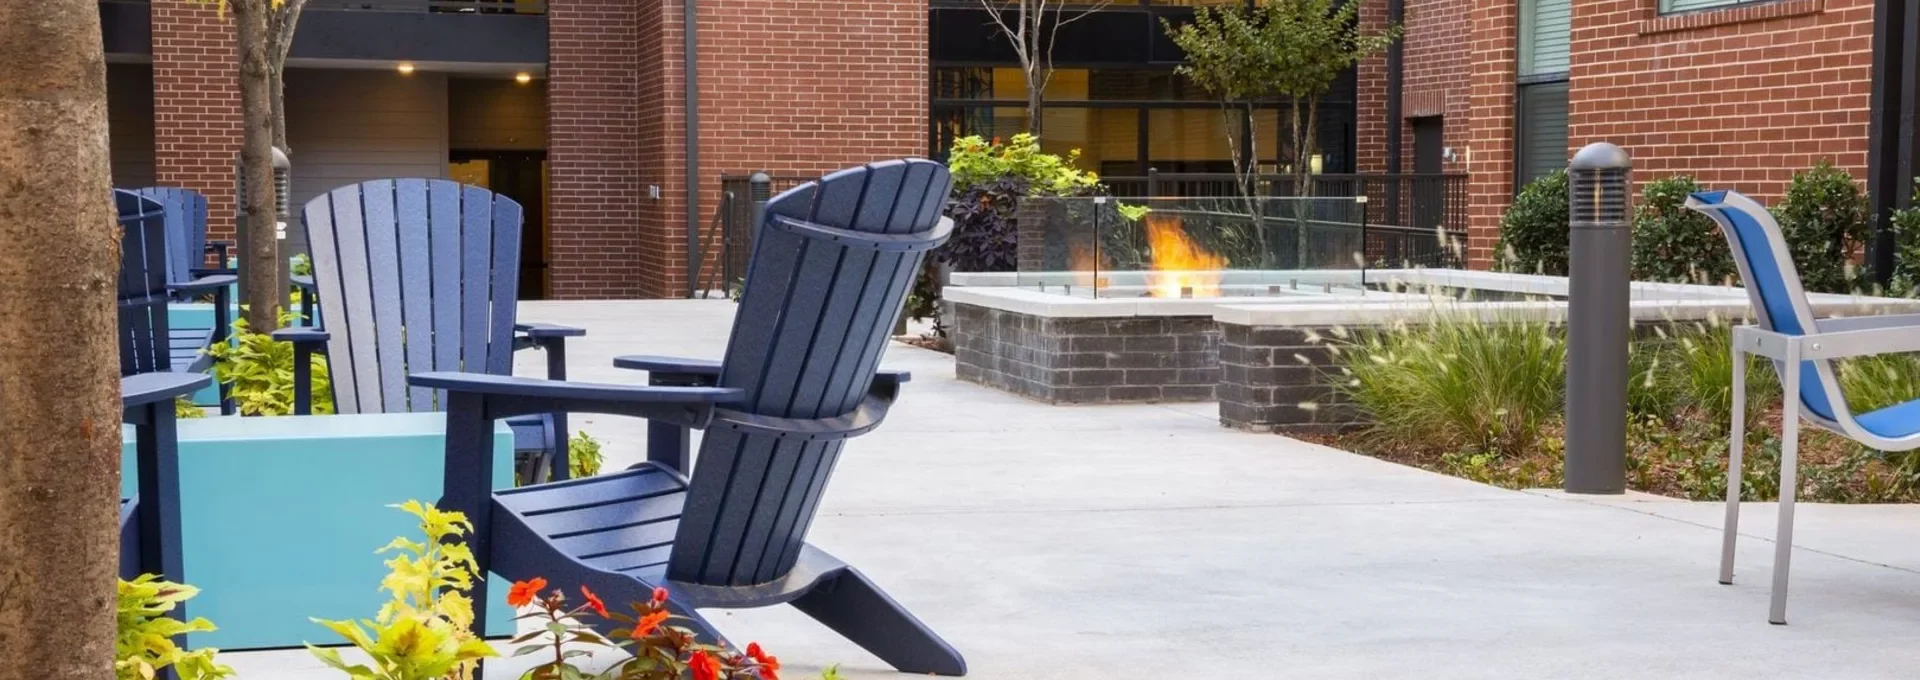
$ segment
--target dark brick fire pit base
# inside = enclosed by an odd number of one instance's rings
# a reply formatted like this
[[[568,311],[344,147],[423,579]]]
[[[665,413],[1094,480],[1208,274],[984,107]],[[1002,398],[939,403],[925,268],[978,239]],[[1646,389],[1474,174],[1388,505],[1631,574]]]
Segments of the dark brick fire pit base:
[[[1218,390],[1222,425],[1247,430],[1292,432],[1341,430],[1358,426],[1359,415],[1333,385],[1338,369],[1328,345],[1314,340],[1334,331],[1330,328],[1275,327],[1222,324],[1222,339],[1219,351],[1221,374]]]
[[[947,311],[956,357],[958,378],[1051,403],[1202,402],[1213,400],[1221,374],[1219,361],[1220,331],[1210,316],[1120,317],[1051,317],[950,302]]]

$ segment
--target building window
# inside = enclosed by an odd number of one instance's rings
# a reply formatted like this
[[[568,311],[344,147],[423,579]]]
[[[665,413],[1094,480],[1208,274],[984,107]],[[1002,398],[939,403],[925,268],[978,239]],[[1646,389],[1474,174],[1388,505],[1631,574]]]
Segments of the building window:
[[[1712,9],[1767,2],[1772,0],[1658,0],[1658,12],[1663,15],[1687,13]]]
[[[1523,86],[1519,90],[1516,132],[1518,141],[1515,157],[1516,189],[1541,176],[1566,167],[1568,162],[1568,82],[1561,81]]]
[[[1514,159],[1516,190],[1534,179],[1566,166],[1568,143],[1568,82],[1571,17],[1571,0],[1519,0],[1518,73],[1519,84],[1516,94],[1516,150]]]

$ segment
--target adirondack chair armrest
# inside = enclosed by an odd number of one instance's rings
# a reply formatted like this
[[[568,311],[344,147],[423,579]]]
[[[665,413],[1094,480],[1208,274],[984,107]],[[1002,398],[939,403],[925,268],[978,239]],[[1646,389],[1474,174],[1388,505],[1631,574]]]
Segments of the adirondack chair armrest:
[[[122,408],[129,408],[173,399],[195,393],[210,384],[211,378],[205,374],[195,373],[155,372],[122,377]]]
[[[678,382],[711,381],[718,378],[722,364],[717,360],[649,355],[628,355],[616,357],[613,363],[616,368],[647,371],[655,378]],[[907,371],[881,369],[876,374],[876,381],[889,381],[896,385],[911,381],[911,373]]]
[[[551,338],[581,337],[587,333],[584,329],[556,324],[534,323],[521,323],[514,326],[514,330],[534,339]]]
[[[409,375],[409,385],[448,391],[450,397],[473,395],[481,396],[482,418],[489,421],[524,415],[584,412],[630,416],[701,429],[709,422],[716,406],[741,402],[745,390],[733,388],[625,385],[560,381],[521,377],[455,372],[426,372]],[[448,411],[460,408],[456,398]]]
[[[877,377],[868,394],[852,412],[834,417],[807,419],[786,418],[752,414],[722,409],[716,411],[712,422],[707,429],[730,429],[744,433],[805,441],[832,441],[848,439],[865,434],[881,424],[897,396],[899,383],[892,378],[882,379]]]
[[[224,267],[212,268],[203,267],[199,268],[189,268],[189,275],[197,278],[215,276],[235,276],[237,279],[237,269]]]
[[[313,351],[325,353],[325,345],[330,339],[330,333],[324,329],[309,327],[291,327],[274,330],[270,336],[277,341],[293,343],[297,347],[304,345],[310,347]]]
[[[237,275],[214,275],[199,278],[191,281],[166,285],[168,289],[173,292],[194,295],[219,291],[237,282]]]
[[[920,232],[900,234],[883,234],[864,232],[823,225],[783,215],[771,215],[768,226],[806,238],[830,241],[846,247],[891,252],[921,252],[937,247],[945,242],[954,227],[951,218],[941,217],[931,229]]]

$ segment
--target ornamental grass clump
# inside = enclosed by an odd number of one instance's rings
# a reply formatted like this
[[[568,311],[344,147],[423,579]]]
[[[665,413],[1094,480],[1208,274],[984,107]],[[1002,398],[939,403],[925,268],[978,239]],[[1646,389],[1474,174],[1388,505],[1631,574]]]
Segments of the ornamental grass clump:
[[[1406,324],[1337,344],[1344,397],[1373,419],[1372,433],[1400,442],[1450,451],[1520,455],[1533,450],[1564,407],[1565,342],[1552,324],[1522,320],[1486,322],[1438,313],[1421,324]]]

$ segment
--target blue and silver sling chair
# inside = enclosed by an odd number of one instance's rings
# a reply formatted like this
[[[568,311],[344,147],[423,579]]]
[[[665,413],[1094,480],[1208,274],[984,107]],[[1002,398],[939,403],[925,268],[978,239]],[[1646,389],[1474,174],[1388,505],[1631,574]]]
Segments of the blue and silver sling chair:
[[[1719,581],[1731,584],[1738,518],[1745,417],[1746,354],[1755,354],[1772,359],[1786,395],[1798,395],[1783,402],[1779,512],[1769,622],[1784,625],[1797,478],[1797,442],[1801,418],[1878,451],[1902,451],[1920,448],[1920,399],[1857,415],[1850,412],[1831,363],[1836,359],[1920,351],[1920,314],[1815,319],[1778,224],[1762,204],[1730,190],[1694,193],[1685,205],[1713,219],[1727,237],[1758,322],[1733,328],[1733,393],[1727,506]]]

